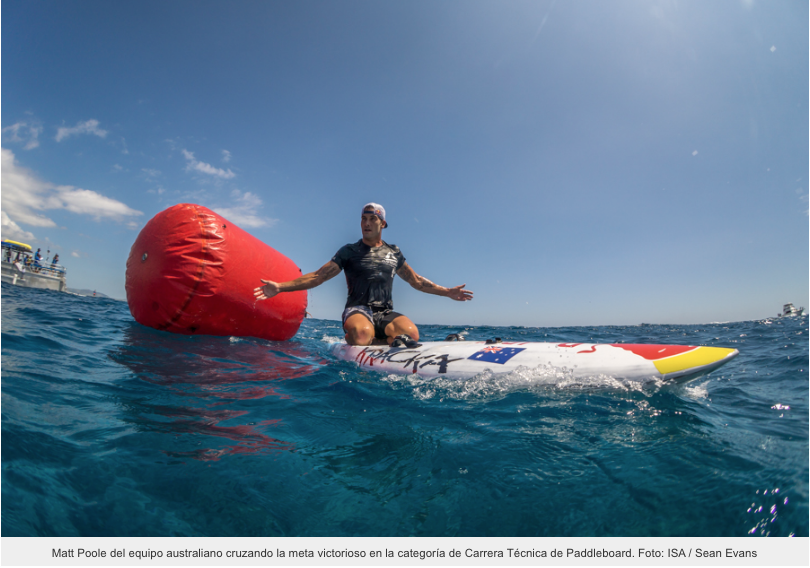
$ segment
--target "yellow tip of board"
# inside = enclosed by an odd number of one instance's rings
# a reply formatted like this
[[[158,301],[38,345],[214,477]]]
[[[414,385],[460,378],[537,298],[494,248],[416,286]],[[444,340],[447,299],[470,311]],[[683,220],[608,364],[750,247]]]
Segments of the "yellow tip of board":
[[[686,371],[693,370],[698,371],[703,368],[725,360],[738,354],[737,349],[710,347],[701,346],[685,353],[654,361],[656,367],[662,375],[677,373],[682,373]]]

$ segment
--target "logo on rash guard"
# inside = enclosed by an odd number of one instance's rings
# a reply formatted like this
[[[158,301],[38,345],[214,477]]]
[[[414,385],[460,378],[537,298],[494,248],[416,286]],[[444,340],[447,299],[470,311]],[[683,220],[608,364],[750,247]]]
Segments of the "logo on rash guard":
[[[393,266],[396,266],[397,262],[397,258],[396,257],[393,253],[389,251],[384,258],[380,259],[382,260],[380,261]]]

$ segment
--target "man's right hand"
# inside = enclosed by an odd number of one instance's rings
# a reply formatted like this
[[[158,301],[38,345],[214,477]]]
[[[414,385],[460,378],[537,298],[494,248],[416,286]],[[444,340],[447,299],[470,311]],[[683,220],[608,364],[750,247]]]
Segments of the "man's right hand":
[[[254,297],[258,300],[263,300],[271,298],[280,293],[281,291],[278,283],[271,281],[260,279],[265,284],[254,289]]]
[[[254,295],[257,300],[263,300],[271,298],[283,292],[292,292],[304,290],[308,290],[321,284],[337,275],[342,269],[335,263],[330,261],[317,271],[303,275],[293,280],[282,283],[261,279],[264,285],[254,289]]]

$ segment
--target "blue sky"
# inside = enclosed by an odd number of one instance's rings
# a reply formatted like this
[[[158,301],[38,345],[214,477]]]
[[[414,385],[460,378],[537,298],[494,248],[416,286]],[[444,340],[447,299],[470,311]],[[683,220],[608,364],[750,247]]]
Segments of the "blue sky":
[[[476,1],[122,2],[3,0],[2,11],[2,236],[57,251],[68,269],[69,285],[124,298],[125,260],[140,228],[159,211],[182,201],[208,206],[291,258],[306,272],[320,268],[343,244],[360,239],[360,207],[369,200],[385,205],[390,224],[383,237],[400,247],[415,271],[444,286],[466,283],[476,299],[465,304],[418,293],[399,280],[394,287],[395,306],[418,323],[547,326],[733,321],[774,316],[787,301],[808,307],[808,6],[804,1]],[[319,318],[338,319],[345,299],[345,280],[340,276],[310,293],[310,313]]]

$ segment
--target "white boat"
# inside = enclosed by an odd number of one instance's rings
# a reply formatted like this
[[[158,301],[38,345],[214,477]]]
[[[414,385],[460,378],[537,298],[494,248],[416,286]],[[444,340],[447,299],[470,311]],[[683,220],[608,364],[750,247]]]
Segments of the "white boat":
[[[792,303],[788,303],[783,306],[783,312],[778,316],[783,317],[791,317],[800,316],[804,315],[804,307],[795,308]]]
[[[19,286],[53,290],[61,292],[65,292],[67,288],[66,281],[66,267],[55,263],[47,264],[41,261],[37,262],[30,245],[14,241],[6,240],[0,242],[2,253],[0,257],[0,279],[4,282]]]

